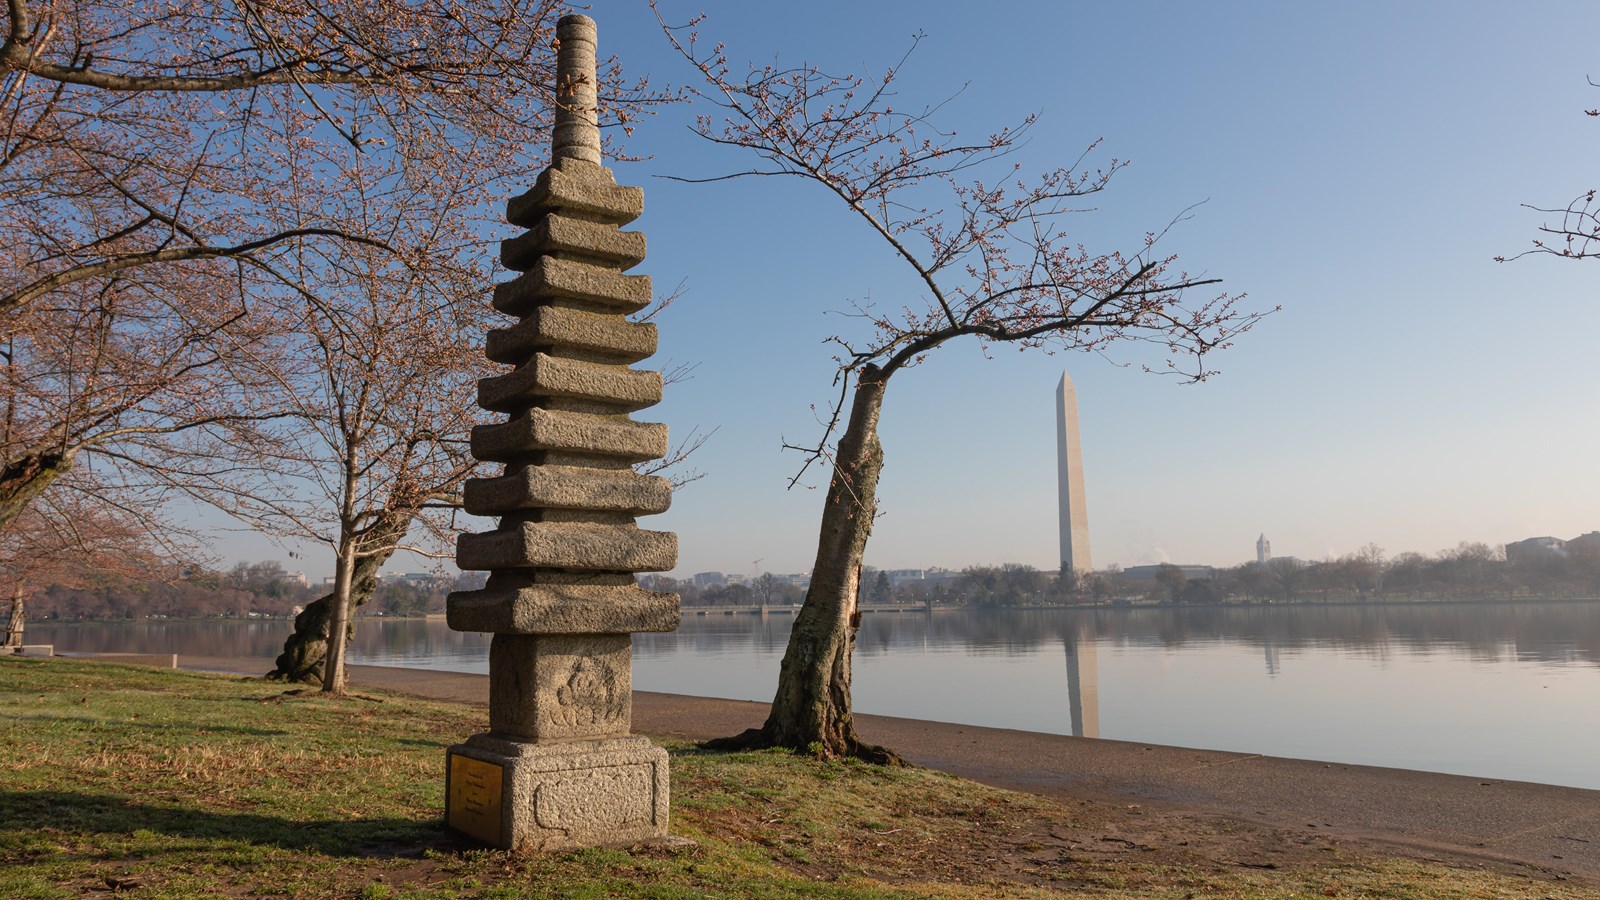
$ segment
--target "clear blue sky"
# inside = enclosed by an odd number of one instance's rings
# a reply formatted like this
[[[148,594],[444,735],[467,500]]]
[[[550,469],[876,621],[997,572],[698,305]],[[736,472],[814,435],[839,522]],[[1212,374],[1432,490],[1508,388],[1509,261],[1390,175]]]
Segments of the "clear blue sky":
[[[896,61],[917,29],[928,34],[899,82],[907,105],[967,89],[942,112],[945,125],[978,134],[1038,112],[1041,120],[1018,161],[1035,172],[1072,160],[1090,140],[1132,163],[1077,227],[1093,249],[1129,248],[1192,203],[1205,202],[1168,240],[1185,268],[1218,276],[1260,308],[1284,307],[1215,362],[1223,374],[1195,387],[1138,372],[1138,354],[1048,356],[954,344],[891,384],[882,427],[887,463],[868,564],[889,568],[1022,562],[1054,569],[1057,555],[1053,396],[1063,366],[1078,384],[1094,563],[1132,565],[1161,561],[1233,564],[1252,557],[1255,536],[1265,530],[1278,554],[1317,559],[1375,542],[1392,553],[1600,529],[1599,261],[1492,260],[1527,248],[1542,217],[1518,204],[1559,205],[1599,182],[1600,123],[1582,112],[1600,104],[1593,36],[1600,33],[1600,7],[1588,2],[1228,3],[1085,2],[760,3],[662,0],[669,17],[709,12],[703,35],[726,41],[735,60],[811,62],[833,70],[879,70]],[[665,289],[683,280],[688,294],[662,320],[662,359],[699,365],[647,418],[718,432],[692,462],[706,477],[678,493],[671,513],[640,522],[681,535],[680,576],[702,570],[803,572],[813,559],[821,491],[784,489],[801,458],[778,443],[815,437],[812,404],[827,403],[832,366],[823,338],[852,324],[831,313],[858,298],[916,301],[916,283],[875,238],[819,190],[769,179],[690,187],[657,177],[722,175],[743,161],[688,134],[689,108],[673,108],[642,124],[627,147],[649,160],[615,165],[619,181],[645,187],[650,256],[640,269]],[[665,47],[643,2],[599,8],[601,49],[660,81],[685,82],[693,74]]]

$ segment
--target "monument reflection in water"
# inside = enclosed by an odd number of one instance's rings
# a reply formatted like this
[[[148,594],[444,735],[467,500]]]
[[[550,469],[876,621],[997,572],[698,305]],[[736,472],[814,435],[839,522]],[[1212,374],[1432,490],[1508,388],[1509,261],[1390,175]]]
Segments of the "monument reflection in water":
[[[1068,682],[1068,697],[1072,735],[1076,737],[1100,738],[1098,683],[1096,644],[1093,639],[1085,640],[1075,631],[1062,639],[1065,648]]]
[[[1064,734],[1095,734],[1106,738],[1600,788],[1594,750],[1600,739],[1600,603],[1419,603],[1389,606],[1316,606],[1076,611],[939,610],[932,613],[867,613],[854,666],[857,711]],[[792,619],[789,615],[697,615],[689,609],[678,632],[633,638],[637,682],[665,692],[769,701]],[[286,623],[279,621],[145,621],[29,624],[29,637],[62,650],[151,652],[271,658],[281,644]],[[361,619],[351,662],[483,672],[488,636],[450,632],[442,621]]]

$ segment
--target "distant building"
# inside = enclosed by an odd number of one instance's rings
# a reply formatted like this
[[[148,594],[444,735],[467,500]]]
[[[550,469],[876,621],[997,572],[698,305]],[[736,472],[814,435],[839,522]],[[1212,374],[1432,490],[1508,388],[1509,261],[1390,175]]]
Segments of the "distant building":
[[[1507,562],[1511,564],[1533,563],[1553,559],[1564,558],[1567,554],[1567,541],[1550,536],[1541,536],[1505,544],[1505,554]]]
[[[697,573],[691,577],[695,586],[701,588],[707,588],[722,585],[727,582],[727,578],[723,573],[714,571]]]
[[[1549,536],[1534,537],[1506,544],[1504,549],[1507,562],[1512,564],[1537,562],[1568,557],[1572,553],[1600,553],[1600,531],[1592,531],[1567,540]]]
[[[882,570],[887,577],[891,585],[896,587],[905,582],[925,580],[925,572],[921,569],[900,569],[898,570]]]
[[[1264,531],[1258,538],[1256,545],[1256,562],[1260,565],[1264,565],[1272,558],[1271,553],[1271,543],[1265,538]]]
[[[1122,577],[1131,582],[1153,582],[1158,571],[1167,566],[1172,566],[1176,568],[1189,580],[1212,579],[1216,573],[1215,567],[1206,565],[1180,564],[1165,564],[1159,564],[1128,567],[1122,570]]]
[[[1566,542],[1566,549],[1569,553],[1575,551],[1583,553],[1600,553],[1600,531],[1592,531],[1573,538]]]

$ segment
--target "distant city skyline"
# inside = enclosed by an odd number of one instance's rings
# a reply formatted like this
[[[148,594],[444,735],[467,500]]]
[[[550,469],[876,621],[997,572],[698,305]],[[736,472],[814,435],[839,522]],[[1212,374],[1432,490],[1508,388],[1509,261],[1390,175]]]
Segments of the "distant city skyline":
[[[1281,556],[1273,553],[1271,541],[1262,533],[1249,546],[1254,549],[1233,559],[1189,560],[1165,559],[1126,564],[1114,561],[1099,567],[1098,572],[1115,566],[1123,570],[1152,568],[1164,564],[1201,568],[1225,569],[1282,558],[1316,563],[1357,552],[1365,543],[1342,554],[1328,554],[1318,557]],[[781,570],[764,566],[730,567],[693,570],[680,566],[673,570],[659,574],[682,582],[693,581],[703,586],[725,583],[747,584],[765,574],[771,574],[784,583],[799,583],[810,576],[810,569]],[[1546,535],[1523,536],[1500,542],[1481,542],[1503,550],[1510,559],[1515,553],[1526,559],[1565,556],[1567,546],[1600,547],[1600,530],[1590,530],[1567,540]],[[895,584],[902,579],[928,574],[955,577],[965,568],[1021,563],[1048,573],[1057,567],[1008,558],[978,561],[960,565],[943,564],[883,566],[868,561],[864,566],[867,571],[888,573]],[[379,575],[380,580],[410,581],[455,577],[459,571],[447,565],[442,573],[391,565]],[[303,566],[298,569],[284,571],[284,576],[301,584],[325,584],[331,582],[333,572],[318,573],[315,569]],[[1405,552],[1419,552],[1432,555],[1470,541],[1424,551],[1413,548],[1383,548],[1388,559]],[[232,562],[282,561],[269,554],[260,559],[242,558]]]

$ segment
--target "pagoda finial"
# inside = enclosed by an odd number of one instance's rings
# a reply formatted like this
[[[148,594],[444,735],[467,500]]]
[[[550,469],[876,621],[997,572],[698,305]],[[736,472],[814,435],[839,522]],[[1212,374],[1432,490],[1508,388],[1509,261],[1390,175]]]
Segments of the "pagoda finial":
[[[577,159],[598,164],[602,162],[598,117],[596,60],[597,28],[593,19],[583,15],[571,14],[562,17],[557,23],[556,113],[552,144],[552,160]]]

